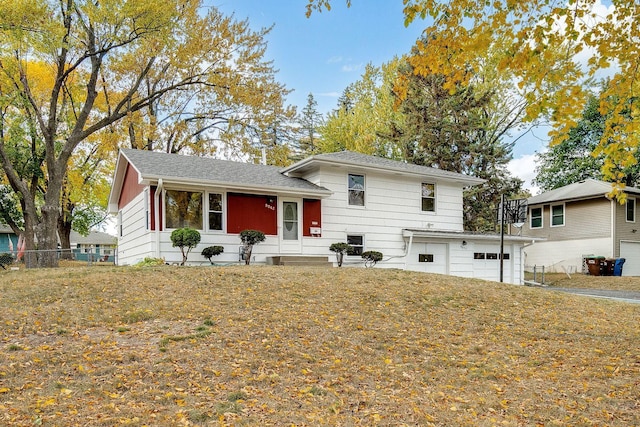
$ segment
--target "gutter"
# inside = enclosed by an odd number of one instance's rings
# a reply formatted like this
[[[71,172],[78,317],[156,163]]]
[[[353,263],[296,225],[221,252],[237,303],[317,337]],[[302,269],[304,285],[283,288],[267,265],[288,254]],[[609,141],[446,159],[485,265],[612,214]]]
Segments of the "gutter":
[[[160,219],[159,217],[160,209],[159,205],[160,201],[160,195],[163,190],[163,182],[162,178],[160,178],[157,185],[156,190],[154,194],[154,218],[155,230],[156,258],[160,258]]]

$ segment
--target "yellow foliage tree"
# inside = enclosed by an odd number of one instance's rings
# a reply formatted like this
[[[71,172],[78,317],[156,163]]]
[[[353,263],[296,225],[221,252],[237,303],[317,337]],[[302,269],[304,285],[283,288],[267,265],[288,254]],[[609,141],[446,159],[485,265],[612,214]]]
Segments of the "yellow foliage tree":
[[[203,8],[200,0],[160,0],[149,2],[118,0],[89,1],[85,0],[17,0],[0,3],[0,166],[7,182],[19,197],[23,215],[28,267],[57,265],[57,228],[62,201],[77,190],[67,187],[87,180],[67,173],[70,167],[76,168],[84,162],[80,147],[87,153],[97,153],[116,149],[127,134],[132,147],[190,151],[199,154],[215,150],[215,140],[228,141],[239,135],[258,135],[278,121],[270,114],[262,114],[267,108],[281,116],[294,113],[280,104],[287,90],[275,81],[271,64],[263,59],[265,30],[255,33],[250,31],[247,24],[222,15],[215,7]],[[249,136],[241,140],[241,149],[251,145]],[[31,256],[37,240],[41,256]],[[205,131],[212,131],[210,139],[203,138]],[[170,141],[160,148],[157,141]]]
[[[639,120],[640,80],[640,4],[635,0],[612,0],[608,7],[597,0],[550,2],[546,0],[497,0],[489,2],[481,0],[403,0],[406,25],[419,18],[428,22],[424,32],[427,42],[417,41],[416,54],[410,60],[416,73],[447,75],[450,79],[444,84],[451,89],[466,82],[469,75],[465,70],[481,68],[481,64],[498,42],[502,50],[495,70],[508,73],[516,78],[520,88],[526,92],[528,121],[544,116],[552,122],[554,129],[550,134],[552,144],[564,140],[580,115],[585,103],[590,83],[605,74],[611,77],[611,85],[600,96],[600,107],[608,118],[598,151],[605,154],[604,176],[615,183],[613,193],[619,195],[624,186],[624,169],[636,162],[634,154],[640,144]],[[330,8],[330,0],[308,0],[307,13]]]

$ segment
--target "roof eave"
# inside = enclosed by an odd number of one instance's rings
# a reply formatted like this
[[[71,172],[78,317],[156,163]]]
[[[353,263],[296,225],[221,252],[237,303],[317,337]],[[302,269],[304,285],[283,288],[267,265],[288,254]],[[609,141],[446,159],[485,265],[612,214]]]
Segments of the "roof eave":
[[[501,237],[499,234],[494,235],[492,234],[477,234],[465,232],[452,232],[433,230],[403,229],[403,237],[424,237],[448,239],[457,239],[480,240],[500,241]],[[547,240],[544,238],[523,236],[505,235],[503,236],[505,241],[520,242],[529,242],[542,241]]]
[[[450,176],[426,173],[419,173],[400,168],[389,167],[385,166],[354,162],[340,159],[333,159],[329,160],[325,159],[318,159],[312,156],[306,159],[304,159],[292,165],[281,170],[281,172],[286,174],[302,170],[304,170],[306,166],[313,163],[333,165],[352,166],[368,169],[383,170],[390,172],[411,176],[428,177],[436,179],[442,179],[469,185],[479,185],[487,181],[481,178],[466,176],[461,174],[455,177]]]

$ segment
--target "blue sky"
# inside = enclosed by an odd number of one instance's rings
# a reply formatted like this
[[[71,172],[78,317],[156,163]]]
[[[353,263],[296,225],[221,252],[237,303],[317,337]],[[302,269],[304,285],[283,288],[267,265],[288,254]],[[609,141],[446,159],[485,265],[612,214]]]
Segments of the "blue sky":
[[[346,87],[359,79],[367,62],[377,66],[408,52],[421,34],[428,22],[417,20],[408,27],[404,26],[403,4],[401,0],[354,0],[351,7],[347,8],[344,0],[332,0],[332,11],[314,12],[309,19],[305,15],[307,0],[208,0],[207,3],[215,6],[225,14],[234,13],[237,19],[247,19],[254,30],[274,26],[267,38],[267,59],[272,60],[278,72],[277,79],[293,91],[288,98],[288,103],[297,106],[299,110],[304,107],[309,93],[313,94],[320,112],[327,113],[336,107],[337,99]],[[514,160],[510,166],[511,173],[526,180],[527,187],[533,175],[534,153],[543,149],[547,143],[546,131],[538,130],[517,141],[513,151]]]

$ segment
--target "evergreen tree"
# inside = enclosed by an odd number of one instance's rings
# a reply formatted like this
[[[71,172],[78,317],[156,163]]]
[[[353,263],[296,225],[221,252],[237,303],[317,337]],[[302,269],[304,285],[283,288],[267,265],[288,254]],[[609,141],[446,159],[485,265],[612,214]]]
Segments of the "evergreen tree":
[[[311,92],[309,93],[307,99],[307,104],[303,109],[298,119],[300,126],[300,136],[299,145],[301,157],[304,157],[315,154],[318,150],[318,143],[319,135],[318,130],[323,124],[323,116],[317,109],[318,105]]]

